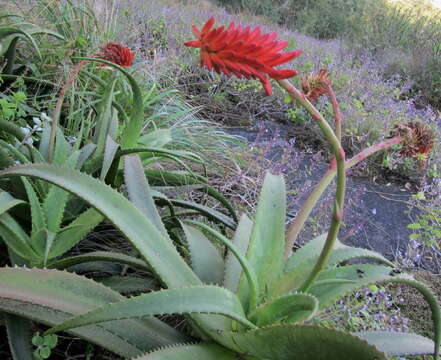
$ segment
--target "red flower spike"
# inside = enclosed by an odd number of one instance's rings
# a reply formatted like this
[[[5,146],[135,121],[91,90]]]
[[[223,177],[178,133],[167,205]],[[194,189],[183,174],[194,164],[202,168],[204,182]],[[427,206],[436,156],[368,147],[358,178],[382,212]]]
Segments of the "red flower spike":
[[[111,62],[115,63],[115,64],[125,68],[130,67],[132,64],[136,54],[126,47],[119,43],[115,42],[109,42],[102,46],[100,52],[95,56],[98,58]]]
[[[260,80],[264,88],[267,95],[272,95],[272,90],[269,78],[280,79],[285,79],[297,75],[297,71],[288,69],[277,69],[273,67],[290,61],[299,56],[303,52],[300,50],[291,51],[284,53],[279,52],[288,46],[288,42],[276,40],[278,33],[262,34],[259,26],[252,30],[249,26],[244,28],[240,25],[236,26],[234,22],[229,25],[226,29],[222,26],[217,28],[212,28],[215,21],[212,16],[203,27],[201,31],[196,27],[192,26],[193,32],[197,38],[197,40],[188,41],[183,45],[191,47],[200,48],[200,62],[201,66],[205,66],[210,70],[214,69],[218,73],[222,73],[229,77],[234,75],[240,78],[244,77],[248,79],[252,78]]]

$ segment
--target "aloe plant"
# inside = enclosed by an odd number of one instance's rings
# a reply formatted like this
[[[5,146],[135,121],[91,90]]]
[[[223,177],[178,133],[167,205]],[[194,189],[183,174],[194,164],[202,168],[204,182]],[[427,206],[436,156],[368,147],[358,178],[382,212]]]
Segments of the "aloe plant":
[[[408,275],[394,271],[393,263],[371,251],[343,246],[338,240],[326,266],[306,292],[299,291],[305,278],[314,268],[327,234],[313,240],[285,260],[284,253],[284,223],[285,191],[282,176],[267,174],[254,221],[242,215],[233,242],[202,223],[192,222],[183,225],[189,245],[189,262],[184,262],[161,225],[159,216],[152,204],[151,192],[145,182],[144,189],[133,190],[145,201],[132,203],[114,190],[95,179],[74,169],[61,168],[46,164],[18,165],[1,172],[0,177],[29,176],[45,180],[57,185],[88,202],[113,223],[135,247],[160,281],[170,289],[129,298],[104,306],[97,305],[92,310],[66,321],[50,322],[55,326],[49,333],[104,322],[110,325],[119,320],[168,313],[190,314],[195,331],[206,341],[200,345],[177,345],[172,349],[157,350],[140,358],[170,358],[182,359],[202,353],[206,359],[215,358],[221,352],[226,359],[242,354],[259,359],[287,359],[293,356],[306,359],[335,358],[346,356],[363,359],[384,359],[388,356],[432,353],[437,352],[432,341],[414,334],[399,334],[379,332],[351,334],[310,324],[314,316],[343,296],[357,289],[379,282],[396,282],[408,284],[421,291],[431,306],[434,316],[437,348],[439,343],[439,310],[437,302],[427,289]],[[353,258],[367,258],[378,260],[382,265],[365,264],[345,265]],[[126,173],[140,166],[140,159],[133,155],[126,159]],[[222,256],[208,239],[215,240],[229,248],[226,258]],[[7,305],[14,295],[7,292],[2,297]],[[15,308],[6,306],[3,311],[16,314]],[[206,345],[207,336],[220,345]],[[265,215],[273,212],[274,219],[268,223]],[[402,344],[411,341],[413,345],[412,350]],[[48,278],[60,276],[54,269]],[[271,258],[264,256],[265,251],[272,251]],[[204,282],[213,282],[219,285],[203,285]],[[33,271],[28,271],[27,275],[33,278]],[[20,268],[8,271],[20,273]],[[12,274],[6,278],[14,282]],[[87,336],[82,337],[98,343]]]

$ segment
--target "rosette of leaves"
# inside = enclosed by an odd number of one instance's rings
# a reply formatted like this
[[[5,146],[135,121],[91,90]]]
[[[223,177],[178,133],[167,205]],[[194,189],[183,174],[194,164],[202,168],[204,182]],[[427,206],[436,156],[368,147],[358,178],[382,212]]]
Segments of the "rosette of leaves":
[[[385,359],[392,356],[434,354],[438,356],[440,336],[440,314],[437,302],[425,286],[394,268],[392,263],[378,254],[367,250],[349,247],[337,242],[326,266],[307,290],[300,291],[305,277],[313,270],[326,236],[315,238],[287,259],[284,254],[286,201],[283,177],[267,174],[254,219],[244,216],[240,219],[232,241],[205,224],[191,221],[182,224],[188,256],[178,252],[153,203],[152,192],[143,173],[140,159],[133,155],[124,157],[124,172],[127,185],[136,177],[143,187],[128,187],[129,200],[101,182],[76,170],[44,164],[20,165],[1,171],[0,178],[22,176],[37,178],[59,186],[82,199],[113,223],[138,251],[146,265],[166,289],[123,299],[101,285],[77,275],[51,270],[5,268],[0,270],[0,307],[3,312],[29,318],[54,327],[45,334],[68,331],[125,356],[140,359],[320,359]],[[435,341],[412,333],[376,332],[349,333],[312,324],[311,319],[337,300],[357,289],[373,284],[388,282],[404,283],[419,290],[431,307],[435,329]],[[189,334],[181,334],[152,316],[163,314],[184,314],[193,331]],[[112,338],[93,336],[96,329],[102,332],[119,330],[126,346],[116,346]],[[142,337],[134,339],[140,332],[126,330],[130,321],[142,322],[145,332]],[[350,264],[351,259],[373,259],[380,264],[362,263]],[[212,242],[217,241],[227,250],[225,257]]]

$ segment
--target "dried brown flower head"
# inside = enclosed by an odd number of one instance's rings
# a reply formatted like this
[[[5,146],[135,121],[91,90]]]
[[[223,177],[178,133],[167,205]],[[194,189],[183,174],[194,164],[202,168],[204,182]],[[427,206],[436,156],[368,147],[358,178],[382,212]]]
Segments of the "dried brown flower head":
[[[301,82],[302,90],[305,95],[311,103],[316,103],[319,97],[327,93],[329,84],[330,86],[330,81],[328,77],[329,72],[325,69],[320,69],[319,74],[311,74],[307,76],[302,78]]]
[[[131,66],[133,61],[135,57],[135,52],[131,52],[129,48],[122,45],[122,44],[115,42],[109,42],[101,47],[101,51],[95,57],[112,62],[122,67],[126,68]]]
[[[412,157],[417,159],[421,168],[426,168],[428,157],[433,147],[434,141],[434,135],[432,130],[429,126],[418,121],[413,121],[408,123],[402,123],[397,125],[392,132],[391,136],[403,136],[402,147],[399,151],[400,154],[405,157]]]

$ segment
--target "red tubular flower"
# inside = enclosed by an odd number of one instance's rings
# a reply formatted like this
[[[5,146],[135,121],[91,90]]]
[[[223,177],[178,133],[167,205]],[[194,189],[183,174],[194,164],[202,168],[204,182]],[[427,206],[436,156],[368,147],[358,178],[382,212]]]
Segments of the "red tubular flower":
[[[260,79],[267,95],[272,95],[272,89],[268,78],[281,79],[285,79],[297,75],[297,71],[288,69],[276,69],[275,66],[291,61],[301,54],[302,50],[296,50],[283,53],[279,52],[288,46],[288,42],[284,41],[276,41],[277,33],[262,34],[259,26],[252,30],[249,26],[244,28],[240,25],[236,25],[232,22],[226,30],[223,26],[212,29],[215,20],[212,16],[204,26],[200,32],[196,26],[191,27],[198,40],[188,41],[183,45],[202,49],[200,50],[200,60],[201,66],[205,66],[210,70],[214,69],[218,73],[223,73],[228,76],[236,75],[239,79],[240,77]]]
[[[126,68],[131,66],[136,54],[126,47],[119,43],[115,42],[109,42],[101,47],[101,51],[95,57],[112,62],[122,67]]]

